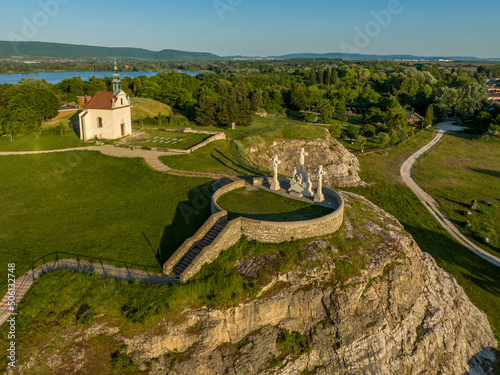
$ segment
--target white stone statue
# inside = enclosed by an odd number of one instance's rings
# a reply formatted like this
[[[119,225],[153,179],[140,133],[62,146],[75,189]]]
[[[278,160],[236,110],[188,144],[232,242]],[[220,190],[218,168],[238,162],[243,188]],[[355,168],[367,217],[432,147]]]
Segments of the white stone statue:
[[[304,151],[306,150],[304,148],[300,148],[302,149],[296,153],[300,156],[300,173],[304,178],[305,176],[305,156],[308,156],[308,153]]]
[[[270,188],[272,189],[270,190],[276,191],[280,189],[280,186],[278,176],[278,168],[280,163],[281,165],[281,161],[278,158],[278,156],[274,156],[272,159],[273,163],[273,181]]]
[[[324,195],[322,190],[323,186],[323,177],[325,173],[324,174],[323,166],[319,166],[316,170],[318,174],[318,188],[315,197],[314,201],[320,203],[325,201]]]
[[[312,186],[310,178],[310,173],[311,172],[307,171],[305,173],[305,178],[304,189],[302,194],[306,197],[311,197],[315,194],[314,193],[312,189]]]

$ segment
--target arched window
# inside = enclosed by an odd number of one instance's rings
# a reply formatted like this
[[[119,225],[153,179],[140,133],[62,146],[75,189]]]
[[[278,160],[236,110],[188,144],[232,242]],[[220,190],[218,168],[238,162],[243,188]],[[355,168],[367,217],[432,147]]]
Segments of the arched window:
[[[103,122],[101,117],[99,117],[97,118],[98,128],[102,128],[103,126]]]

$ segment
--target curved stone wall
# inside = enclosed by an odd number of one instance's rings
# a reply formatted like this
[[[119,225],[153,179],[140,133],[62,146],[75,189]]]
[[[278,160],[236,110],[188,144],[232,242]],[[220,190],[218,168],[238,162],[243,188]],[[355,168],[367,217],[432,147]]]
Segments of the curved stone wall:
[[[272,222],[252,219],[241,217],[241,232],[250,239],[268,243],[276,243],[320,236],[332,233],[338,230],[343,223],[344,204],[340,195],[332,189],[327,187],[323,187],[323,193],[329,196],[338,204],[338,208],[331,213],[322,217],[305,221],[287,222]],[[245,186],[245,181],[238,181],[227,185],[216,191],[212,197],[211,205],[213,214],[226,211],[217,204],[217,200],[223,195],[231,191]]]

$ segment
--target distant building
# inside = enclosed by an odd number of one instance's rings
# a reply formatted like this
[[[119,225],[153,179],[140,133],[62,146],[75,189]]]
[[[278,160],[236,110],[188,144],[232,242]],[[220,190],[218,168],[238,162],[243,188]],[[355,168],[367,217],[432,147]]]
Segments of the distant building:
[[[489,99],[494,102],[500,102],[500,87],[498,86],[500,83],[500,79],[496,78],[496,79],[489,80],[486,85],[489,92]]]
[[[412,112],[406,112],[405,115],[407,116],[408,120],[408,124],[414,126],[422,126],[424,121],[424,117],[420,115],[412,110]]]
[[[80,134],[81,140],[100,139],[116,139],[128,135],[132,133],[131,110],[131,102],[129,97],[121,88],[121,81],[118,73],[118,69],[115,62],[113,85],[113,92],[101,91],[95,95],[83,105],[83,111],[79,114]]]

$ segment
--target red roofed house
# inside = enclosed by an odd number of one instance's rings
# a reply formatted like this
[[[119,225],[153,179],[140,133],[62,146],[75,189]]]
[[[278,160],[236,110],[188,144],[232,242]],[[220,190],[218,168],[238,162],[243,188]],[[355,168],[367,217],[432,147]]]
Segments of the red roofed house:
[[[113,83],[113,92],[101,91],[95,95],[83,105],[83,110],[79,115],[80,129],[80,138],[83,140],[98,139],[116,139],[128,135],[132,133],[131,112],[131,102],[129,97],[121,88],[121,81],[118,73],[118,69],[115,62],[115,71]]]

